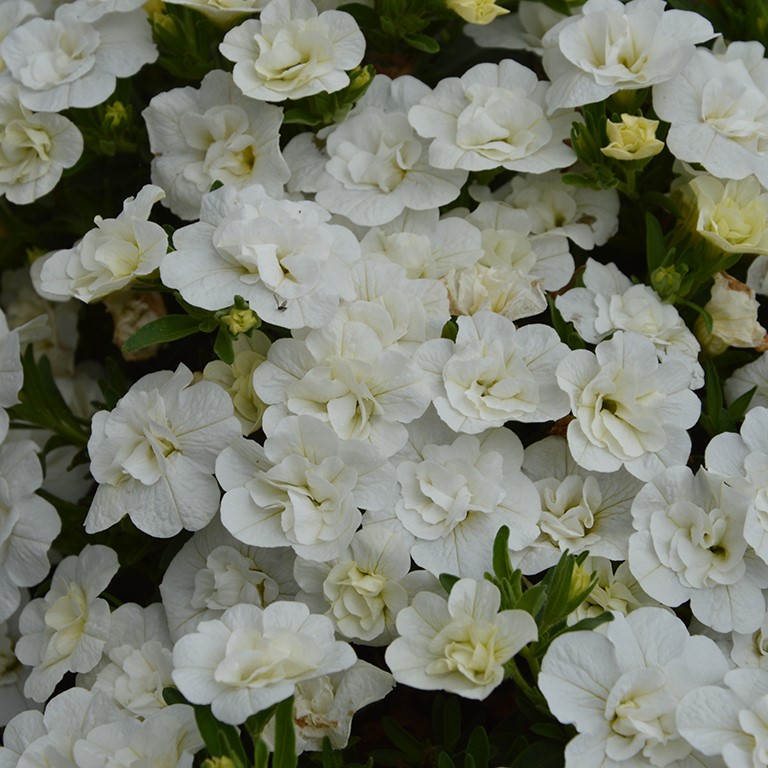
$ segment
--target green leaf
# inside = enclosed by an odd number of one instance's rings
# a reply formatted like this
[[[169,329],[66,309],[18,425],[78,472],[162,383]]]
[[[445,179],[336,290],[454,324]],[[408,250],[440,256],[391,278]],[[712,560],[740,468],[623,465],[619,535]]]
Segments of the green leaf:
[[[488,736],[485,730],[482,726],[478,726],[472,731],[467,744],[466,753],[467,757],[471,757],[476,768],[488,768],[490,756],[490,746]]]
[[[437,763],[437,768],[456,768],[456,765],[448,754],[444,752],[440,752],[438,756]]]
[[[200,328],[200,320],[186,315],[167,315],[151,322],[138,329],[122,346],[122,352],[130,353],[153,345],[177,340],[198,332]]]
[[[254,739],[255,740],[260,736],[264,728],[274,714],[277,707],[277,705],[273,705],[251,716],[247,719],[245,724],[247,729]]]
[[[538,615],[546,600],[547,596],[547,592],[546,585],[539,583],[525,591],[517,602],[515,608],[527,611],[534,618]]]
[[[233,364],[235,357],[231,335],[224,327],[220,327],[218,331],[214,345],[214,353],[224,362],[229,365]]]
[[[166,704],[170,705],[175,704],[189,704],[189,703],[180,691],[173,687],[165,687],[161,693]]]
[[[420,740],[407,731],[392,717],[384,717],[381,722],[382,729],[391,742],[408,757],[412,759],[420,759],[424,751],[424,746]]]
[[[291,696],[278,704],[275,711],[275,738],[272,768],[293,768],[297,765],[296,742],[293,713],[294,697]]]
[[[454,696],[449,696],[446,700],[442,715],[443,745],[449,749],[453,749],[460,739],[461,733],[461,711],[458,699]]]
[[[231,726],[219,727],[219,738],[224,750],[224,754],[234,762],[236,768],[249,768],[249,761],[242,743],[238,729]]]
[[[561,768],[564,764],[564,749],[562,744],[545,741],[538,741],[531,744],[522,751],[513,762],[510,768]]]
[[[663,265],[667,251],[667,247],[661,227],[656,218],[651,214],[646,212],[645,216],[646,232],[646,256],[648,271],[650,273]]]
[[[727,412],[730,418],[735,422],[741,421],[744,417],[752,399],[757,390],[757,386],[755,386],[734,400],[728,408]]]
[[[438,576],[441,585],[449,595],[454,585],[460,580],[459,577],[447,573],[443,573]]]
[[[613,614],[607,611],[595,617],[585,618],[565,628],[560,634],[564,634],[568,632],[577,631],[591,631],[604,624],[613,620]]]
[[[322,743],[322,768],[339,768],[329,737],[324,735]]]
[[[224,754],[224,745],[220,737],[220,724],[214,717],[209,706],[194,706],[195,718],[201,737],[202,737],[207,749],[212,756],[220,756]]]
[[[306,109],[296,108],[286,109],[283,120],[283,124],[293,124],[304,125],[312,127],[322,124],[322,118]]]
[[[509,535],[510,531],[508,526],[504,525],[498,531],[495,537],[493,545],[492,563],[495,576],[500,580],[511,579],[513,575],[513,570],[511,566],[509,551]]]
[[[338,7],[338,10],[341,10],[353,16],[361,28],[365,28],[374,29],[378,27],[378,15],[374,9],[360,3],[346,3]]]
[[[440,45],[432,37],[418,33],[411,33],[403,36],[403,40],[408,43],[411,47],[429,54],[434,54],[440,51]]]
[[[253,768],[268,768],[269,762],[269,751],[265,742],[259,738],[254,742],[254,757]]]

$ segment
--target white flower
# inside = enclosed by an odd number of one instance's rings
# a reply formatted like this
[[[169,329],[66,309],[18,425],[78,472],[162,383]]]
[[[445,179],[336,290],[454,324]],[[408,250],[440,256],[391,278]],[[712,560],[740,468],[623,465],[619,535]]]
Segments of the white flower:
[[[416,563],[438,577],[444,571],[460,577],[480,579],[488,568],[488,555],[499,527],[505,525],[510,528],[510,549],[520,550],[529,545],[537,535],[536,523],[539,516],[539,504],[534,486],[520,471],[523,454],[521,443],[512,431],[502,428],[488,430],[481,435],[437,436],[441,424],[432,411],[422,421],[428,420],[426,424],[414,423],[410,429],[414,454],[397,464],[397,475],[402,493],[395,506],[395,513],[405,529],[416,538],[410,553]]]
[[[388,647],[384,657],[397,682],[423,690],[445,690],[471,699],[484,700],[502,681],[504,676],[503,665],[528,643],[538,639],[538,628],[530,614],[521,610],[500,610],[500,594],[496,586],[484,580],[462,579],[455,583],[447,600],[434,593],[424,592],[417,594],[411,606],[402,610],[398,615],[397,628],[401,636]]]
[[[392,221],[406,209],[427,211],[455,200],[468,175],[466,170],[435,169],[428,160],[428,142],[420,137],[408,122],[407,113],[429,90],[425,84],[410,76],[402,76],[392,80],[384,75],[378,75],[363,96],[343,122],[328,129],[319,135],[325,140],[324,150],[318,149],[312,133],[300,134],[286,146],[285,157],[293,174],[287,186],[290,191],[315,192],[317,202],[332,212],[343,215],[357,225],[376,226]]]
[[[768,184],[768,82],[756,82],[742,59],[722,60],[706,49],[697,49],[692,59],[682,72],[672,80],[653,88],[653,107],[658,116],[671,124],[666,142],[673,155],[682,161],[701,164],[710,174],[721,179],[743,179],[754,174],[765,188]]]
[[[324,563],[320,563],[297,558],[293,574],[301,587],[297,599],[307,604],[313,612],[324,613],[331,618],[338,632],[346,638],[368,645],[386,645],[396,636],[395,623],[398,612],[407,606],[416,591],[440,589],[438,581],[423,571],[410,572],[409,539],[393,531],[382,533],[375,528],[365,527],[354,535],[348,547],[338,558]]]
[[[618,230],[619,199],[616,190],[593,190],[565,184],[557,170],[544,174],[518,174],[508,183],[497,189],[492,196],[528,213],[530,220],[530,229],[533,234],[564,234],[582,249],[589,250],[606,243]],[[473,187],[473,194],[480,199],[491,199],[491,194]]]
[[[576,462],[586,469],[607,472],[615,471],[623,464],[629,472],[643,480],[648,480],[664,467],[685,464],[690,450],[690,439],[686,431],[698,420],[702,403],[689,388],[690,373],[683,364],[671,359],[659,364],[654,345],[645,337],[631,331],[617,331],[611,339],[598,344],[595,353],[584,350],[571,351],[557,368],[557,381],[570,399],[574,420],[569,423],[567,433],[569,448]]]
[[[353,234],[343,226],[327,223],[331,215],[315,203],[273,199],[258,183],[239,190],[227,185],[204,196],[199,222],[177,229],[172,240],[176,249],[165,257],[161,266],[161,278],[165,285],[178,289],[186,301],[201,308],[215,310],[229,307],[239,294],[264,321],[287,328],[320,327],[332,318],[341,298],[353,298],[349,267],[360,257],[359,244]]]
[[[447,7],[455,12],[463,19],[472,24],[486,25],[502,14],[509,13],[509,10],[496,5],[496,0],[446,0]]]
[[[654,344],[659,361],[674,360],[684,363],[689,370],[691,388],[696,389],[704,385],[704,372],[697,359],[700,348],[698,341],[688,328],[673,305],[663,303],[653,289],[643,284],[634,284],[613,264],[604,265],[590,258],[583,273],[584,288],[573,288],[557,297],[556,306],[566,321],[573,322],[578,333],[585,341],[596,344],[617,330],[637,332],[650,339]]]
[[[86,545],[79,555],[66,557],[56,568],[50,589],[44,597],[33,600],[23,609],[19,624],[22,635],[16,646],[16,655],[22,663],[34,667],[25,685],[24,694],[36,701],[45,701],[67,672],[88,672],[98,664],[109,633],[110,619],[109,607],[106,601],[97,597],[108,585],[119,568],[117,555],[111,548],[101,545]]]
[[[211,382],[202,381],[192,384],[192,372],[182,364],[175,372],[162,371],[146,375],[136,382],[112,411],[100,411],[94,415],[88,447],[91,460],[91,471],[99,486],[85,521],[87,532],[96,532],[108,528],[127,514],[138,528],[152,536],[167,538],[183,530],[198,530],[210,521],[218,509],[219,489],[212,475],[216,457],[231,440],[240,434],[240,425],[233,415],[232,401],[224,390]]]
[[[228,32],[220,46],[223,55],[235,63],[233,74],[234,82],[246,96],[264,101],[281,101],[285,99],[296,99],[322,92],[335,92],[349,84],[349,78],[345,71],[355,68],[362,59],[365,48],[365,40],[353,17],[346,13],[334,10],[320,13],[310,0],[271,0],[263,9],[258,20],[247,20]]]
[[[202,622],[195,633],[187,634],[176,643],[173,654],[174,670],[173,679],[182,694],[194,704],[211,704],[213,715],[222,722],[235,725],[243,723],[250,716],[294,694],[296,684],[323,675],[339,672],[352,666],[357,658],[349,644],[334,641],[332,622],[324,616],[312,615],[304,604],[278,601],[262,609],[252,605],[240,604],[225,611],[220,620]]]
[[[64,7],[55,19],[32,18],[10,32],[0,44],[0,54],[19,89],[19,98],[24,106],[32,110],[55,112],[71,107],[92,107],[105,101],[115,89],[116,79],[134,75],[143,65],[155,61],[158,55],[145,12],[140,9],[127,13],[109,13],[93,21],[85,21],[74,11],[68,13]]]
[[[83,140],[81,133],[69,119],[61,115],[45,113],[34,113],[20,103],[17,85],[10,83],[0,84],[0,194],[15,204],[28,204],[50,192],[60,180],[63,170],[74,165],[82,154]]]
[[[438,209],[434,208],[426,211],[405,210],[390,222],[370,229],[361,240],[361,249],[365,258],[398,264],[405,269],[409,278],[443,278],[451,269],[472,266],[482,255],[481,235],[477,228],[463,218],[451,216],[441,220]]]
[[[262,400],[270,405],[264,415],[264,428],[268,434],[285,413],[308,415],[327,423],[342,440],[362,439],[386,456],[391,456],[400,449],[407,439],[405,424],[422,415],[429,404],[429,391],[424,374],[413,358],[396,349],[385,349],[382,343],[388,329],[372,327],[366,322],[349,321],[339,314],[326,328],[313,331],[302,341],[295,339],[280,339],[270,347],[267,362],[261,364],[253,374],[254,389]]]
[[[112,768],[130,768],[137,765],[150,765],[154,768],[191,768],[193,757],[204,745],[196,724],[194,709],[186,705],[178,704],[150,714],[142,721],[129,717],[124,717],[118,721],[100,725],[90,730],[74,743],[73,754],[78,768],[101,768],[108,765]]]
[[[195,533],[168,565],[160,585],[160,591],[167,614],[171,638],[175,641],[180,637],[195,630],[199,622],[219,618],[225,609],[244,602],[262,607],[277,600],[292,600],[299,589],[293,578],[294,552],[287,547],[270,548],[249,546],[239,541],[226,531],[218,520],[214,519],[206,528]]]
[[[758,628],[766,607],[762,589],[768,586],[768,567],[749,550],[743,531],[748,499],[721,479],[702,468],[695,476],[688,467],[671,467],[661,473],[639,491],[632,506],[633,525],[637,531],[629,539],[629,567],[646,593],[666,605],[676,606],[690,599],[691,612],[704,624],[720,632],[752,632]]]
[[[703,636],[690,636],[684,624],[669,611],[650,607],[637,609],[625,617],[617,613],[603,633],[580,631],[556,637],[544,657],[538,683],[554,715],[560,722],[574,724],[579,734],[565,746],[566,768],[591,768],[625,765],[683,766],[693,748],[680,734],[675,723],[675,710],[682,697],[692,689],[721,681],[728,668],[727,662],[713,641]]]
[[[90,673],[78,676],[78,685],[102,691],[122,709],[136,717],[146,717],[167,706],[163,696],[163,689],[172,685],[172,645],[164,610],[161,604],[155,603],[145,608],[133,603],[124,603],[111,614],[109,635],[104,648],[104,656],[101,663]]]
[[[39,272],[39,288],[44,296],[62,298],[74,297],[87,303],[100,299],[127,286],[137,277],[149,275],[158,268],[167,251],[168,239],[166,232],[161,226],[148,220],[152,207],[165,196],[163,190],[153,185],[145,185],[136,195],[125,200],[122,211],[117,218],[103,219],[99,216],[95,217],[96,228],[89,231],[75,247],[47,254]]]
[[[95,693],[76,687],[64,691],[52,699],[46,707],[45,714],[33,710],[20,713],[9,723],[4,735],[4,746],[0,748],[0,766],[11,768],[22,766],[59,766],[63,768],[72,768],[76,766],[73,749],[76,742],[100,725],[117,721],[121,718],[121,712],[100,692]]]
[[[552,328],[542,325],[528,325],[518,329],[507,319],[491,312],[480,312],[474,315],[458,317],[459,330],[455,343],[447,339],[438,339],[426,342],[417,352],[417,360],[429,377],[435,407],[441,418],[452,430],[476,434],[492,427],[501,427],[508,421],[535,422],[559,419],[567,413],[567,399],[557,387],[553,374],[558,364],[569,352]]]
[[[408,111],[408,120],[421,136],[434,139],[429,148],[429,160],[435,167],[476,171],[502,167],[508,170],[539,173],[570,165],[577,159],[572,149],[563,142],[570,136],[571,124],[579,119],[577,113],[564,111],[547,118],[543,104],[549,84],[539,82],[534,72],[512,60],[507,59],[498,64],[482,63],[471,68],[459,78],[454,77],[442,79],[432,92],[424,96]]]
[[[539,496],[540,516],[538,523],[539,535],[525,550],[512,554],[513,564],[525,573],[537,573],[556,564],[566,550],[575,555],[588,550],[591,555],[619,561],[626,559],[628,538],[632,531],[630,509],[633,499],[642,484],[622,468],[611,474],[588,472],[573,461],[564,437],[550,436],[526,448],[522,468],[526,475],[534,481]]]
[[[680,732],[692,745],[708,756],[722,755],[728,768],[758,768],[766,763],[768,752],[768,670],[730,670],[724,677],[725,688],[713,685],[699,688],[687,694],[680,703],[677,712],[677,725]]]
[[[29,440],[7,441],[0,446],[0,622],[8,619],[19,606],[21,595],[19,587],[33,587],[46,577],[50,569],[48,554],[51,544],[61,531],[61,521],[54,507],[35,493],[43,482],[43,472],[36,454],[39,449],[36,444]]]
[[[630,0],[626,5],[618,0],[588,0],[581,9],[581,15],[566,18],[548,31],[543,40],[543,66],[552,84],[546,100],[551,110],[565,106],[577,106],[603,100],[620,90],[645,88],[668,80],[678,74],[694,54],[694,46],[715,36],[711,25],[703,16],[690,12],[666,9],[664,0]]]
[[[758,406],[747,412],[739,434],[724,432],[714,437],[707,447],[705,455],[706,466],[708,470],[726,479],[729,484],[747,494],[747,511],[743,529],[746,541],[763,561],[768,562],[768,479],[768,408]]]
[[[309,416],[290,416],[281,420],[262,448],[254,442],[238,439],[222,452],[216,462],[217,478],[226,492],[221,503],[221,518],[224,525],[238,540],[250,545],[271,547],[291,545],[301,557],[320,561],[338,557],[350,541],[361,520],[360,508],[380,509],[391,501],[394,494],[394,472],[383,457],[370,446],[358,440],[341,441],[327,425]]]
[[[391,674],[359,659],[353,666],[343,672],[319,677],[295,685],[293,718],[296,734],[296,751],[322,751],[324,737],[328,738],[334,750],[343,749],[348,743],[353,715],[367,705],[383,699],[395,685]],[[270,748],[274,750],[274,720],[270,720],[261,736]]]
[[[392,349],[406,354],[414,352],[419,345],[428,339],[439,338],[445,324],[450,317],[448,298],[445,286],[436,279],[424,278],[410,279],[405,269],[397,264],[377,262],[366,258],[357,263],[353,268],[351,274],[357,298],[341,306],[336,318],[359,322],[371,328],[379,337],[383,350]]]
[[[244,97],[234,85],[231,75],[215,69],[204,77],[198,89],[190,87],[174,89],[157,94],[142,112],[154,157],[151,168],[152,181],[168,192],[166,204],[176,215],[188,220],[199,218],[202,198],[215,180],[239,188],[259,182],[269,194],[279,198],[290,174],[279,148],[279,131],[283,114],[280,108]]]

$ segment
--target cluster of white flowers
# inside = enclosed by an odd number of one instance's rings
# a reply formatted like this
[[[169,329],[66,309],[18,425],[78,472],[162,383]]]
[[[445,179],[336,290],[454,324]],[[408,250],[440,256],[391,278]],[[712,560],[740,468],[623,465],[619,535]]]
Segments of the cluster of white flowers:
[[[768,751],[768,354],[768,337],[757,313],[768,286],[768,66],[760,43],[722,43],[702,15],[667,8],[663,0],[588,0],[567,17],[527,0],[513,14],[489,1],[447,1],[480,46],[526,51],[541,58],[540,74],[508,57],[429,82],[382,65],[377,75],[364,68],[363,2],[346,12],[333,0],[166,0],[180,15],[204,13],[230,67],[152,95],[136,113],[145,142],[148,182],[74,242],[38,257],[30,270],[36,293],[7,277],[0,310],[0,684],[1,766],[192,766],[204,742],[191,706],[165,702],[168,686],[232,727],[292,696],[298,751],[345,747],[355,711],[386,696],[396,684],[484,700],[516,671],[514,658],[541,639],[535,611],[507,607],[510,596],[487,578],[497,532],[506,525],[510,562],[534,584],[567,553],[580,555],[573,584],[594,572],[596,587],[567,623],[611,612],[614,621],[597,631],[564,632],[548,645],[537,683],[556,719],[579,732],[565,747],[566,768],[673,768],[766,766]],[[109,99],[118,82],[157,60],[153,11],[137,0],[8,1],[0,6],[0,197],[24,206],[50,193],[81,156],[84,138],[72,120]],[[72,300],[107,306],[121,335],[144,325],[169,340],[217,330],[215,344],[156,357],[119,392],[111,378],[99,392],[78,385]],[[644,267],[602,249],[620,228],[620,206],[638,198],[630,182],[661,151],[683,163],[666,208],[689,228],[668,237]],[[75,447],[60,433],[8,435],[24,397],[23,345],[46,351],[81,438]],[[597,155],[631,168],[622,179],[593,187],[577,140],[593,127],[590,105],[630,103],[645,92],[658,120],[622,113]],[[120,550],[123,533],[159,553],[159,596],[123,602],[125,576],[143,554]],[[692,301],[682,290],[700,265],[670,261],[698,247],[715,264]],[[730,375],[721,391],[711,381],[716,356],[732,346],[753,352],[722,364]],[[701,419],[706,431],[719,432],[692,458],[692,431]],[[277,725],[268,724],[261,737],[274,749]],[[66,528],[49,498],[63,500]],[[747,253],[737,278],[725,272]]]

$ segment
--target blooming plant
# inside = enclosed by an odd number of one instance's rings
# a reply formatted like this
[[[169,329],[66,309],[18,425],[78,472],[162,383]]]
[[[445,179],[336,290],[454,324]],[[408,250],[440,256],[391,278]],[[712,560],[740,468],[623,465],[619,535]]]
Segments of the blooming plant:
[[[0,768],[376,768],[768,768],[768,139],[768,0],[1,0],[0,13]]]

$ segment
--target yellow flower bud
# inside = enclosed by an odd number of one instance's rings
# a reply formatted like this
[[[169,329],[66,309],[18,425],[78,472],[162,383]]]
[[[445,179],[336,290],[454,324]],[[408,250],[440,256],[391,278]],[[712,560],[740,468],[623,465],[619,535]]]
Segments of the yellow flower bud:
[[[569,591],[569,599],[573,599],[580,595],[582,595],[589,586],[591,579],[591,571],[589,571],[582,565],[575,564],[573,571]]]
[[[509,13],[508,9],[502,8],[496,5],[496,0],[446,0],[446,4],[448,8],[458,14],[461,18],[470,23],[482,25],[488,24],[499,15]]]
[[[250,309],[237,309],[233,307],[229,310],[228,314],[220,318],[220,322],[229,330],[232,335],[236,336],[239,334],[244,333],[257,326],[259,322],[257,315]]]
[[[228,756],[221,756],[217,757],[211,757],[204,760],[202,764],[202,768],[235,768],[235,764]]]
[[[104,116],[104,124],[109,128],[113,130],[129,120],[129,116],[128,111],[123,103],[119,101],[115,101],[108,105],[106,108]]]
[[[607,122],[606,130],[610,143],[605,147],[601,148],[601,153],[618,160],[637,160],[651,157],[659,153],[664,148],[664,143],[656,138],[655,133],[659,125],[658,121],[627,114],[621,114],[621,123]]]

